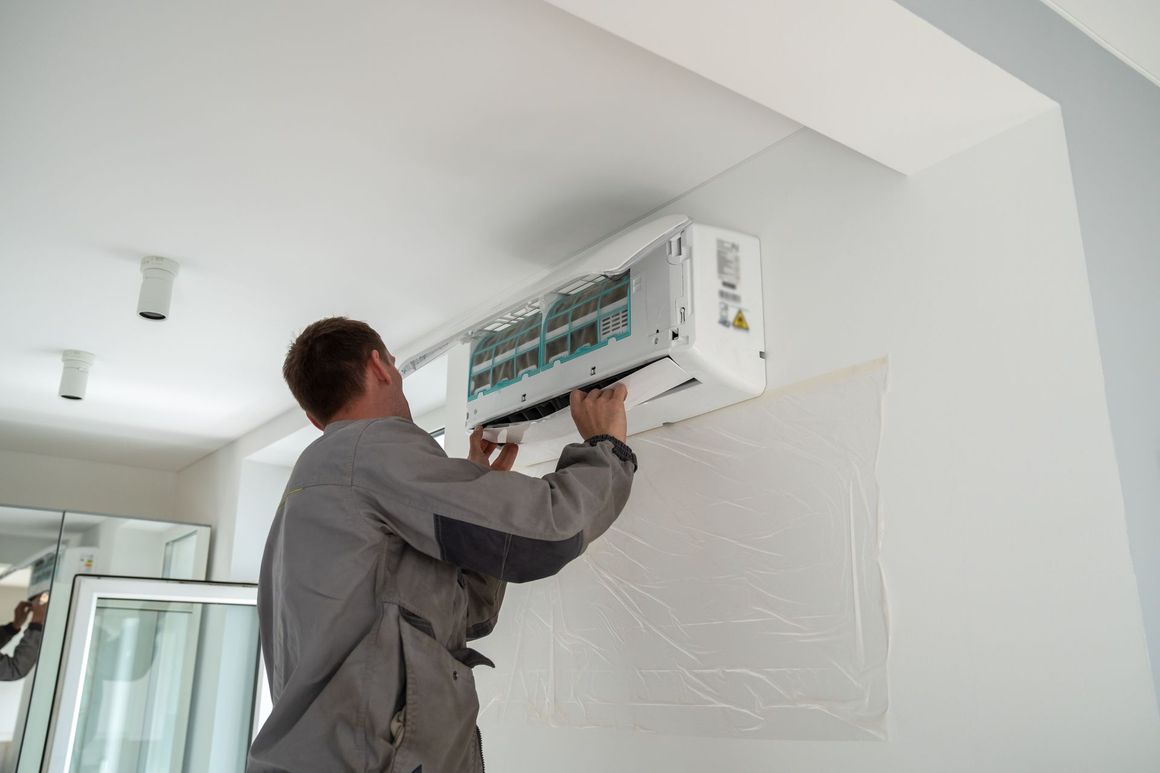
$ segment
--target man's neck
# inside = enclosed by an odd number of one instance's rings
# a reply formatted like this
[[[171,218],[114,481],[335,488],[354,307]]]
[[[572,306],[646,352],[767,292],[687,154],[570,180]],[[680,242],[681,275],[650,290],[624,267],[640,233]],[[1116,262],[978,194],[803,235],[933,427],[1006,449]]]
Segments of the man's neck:
[[[338,421],[353,421],[393,417],[397,417],[411,420],[411,416],[405,407],[401,408],[392,406],[375,405],[368,402],[357,401],[352,404],[344,407],[327,421],[327,426]]]

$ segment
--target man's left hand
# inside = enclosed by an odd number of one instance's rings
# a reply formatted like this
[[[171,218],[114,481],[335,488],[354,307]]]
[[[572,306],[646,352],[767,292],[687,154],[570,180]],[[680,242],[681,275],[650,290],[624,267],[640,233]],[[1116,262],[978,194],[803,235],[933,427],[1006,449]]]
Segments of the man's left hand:
[[[483,438],[483,427],[477,427],[470,436],[470,447],[468,458],[471,461],[497,471],[508,471],[512,468],[518,452],[518,444],[508,443],[500,445]],[[497,447],[501,450],[493,461],[491,457]]]

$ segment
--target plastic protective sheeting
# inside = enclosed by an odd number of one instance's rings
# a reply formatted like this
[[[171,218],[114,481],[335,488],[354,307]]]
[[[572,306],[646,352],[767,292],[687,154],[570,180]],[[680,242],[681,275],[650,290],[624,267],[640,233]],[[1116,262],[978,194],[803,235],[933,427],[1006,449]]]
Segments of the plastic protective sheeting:
[[[737,738],[839,740],[885,738],[887,614],[879,561],[878,491],[875,476],[887,369],[883,360],[764,395],[754,400],[630,438],[641,463],[629,504],[612,529],[554,579],[510,588],[501,623],[486,648],[501,662],[500,671],[477,675],[488,722],[514,714],[561,727],[609,726],[664,733]]]

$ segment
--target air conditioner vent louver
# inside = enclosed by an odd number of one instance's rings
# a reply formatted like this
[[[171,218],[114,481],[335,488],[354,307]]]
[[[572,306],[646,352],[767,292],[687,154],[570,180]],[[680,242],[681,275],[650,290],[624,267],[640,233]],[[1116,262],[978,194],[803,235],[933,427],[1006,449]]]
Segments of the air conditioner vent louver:
[[[518,411],[488,421],[482,426],[489,427],[502,426],[527,421],[532,421],[546,417],[570,406],[570,391],[550,398]],[[578,388],[585,392],[606,387],[620,380],[629,374],[646,366],[641,365],[586,384]]]

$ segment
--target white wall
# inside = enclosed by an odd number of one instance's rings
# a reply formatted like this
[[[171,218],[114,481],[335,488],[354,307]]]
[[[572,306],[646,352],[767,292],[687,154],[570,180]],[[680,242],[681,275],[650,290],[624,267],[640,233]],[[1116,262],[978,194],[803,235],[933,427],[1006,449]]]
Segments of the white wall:
[[[296,409],[287,412],[177,473],[175,512],[181,520],[211,525],[214,529],[210,563],[210,579],[222,581],[254,581],[257,573],[253,571],[255,553],[259,562],[266,534],[262,531],[260,542],[255,542],[255,531],[247,527],[238,530],[238,505],[242,487],[243,466],[250,455],[301,429],[304,419],[302,412]],[[270,503],[269,516],[265,522],[267,527],[278,502],[279,494]]]
[[[1160,89],[1110,54],[1038,0],[901,0],[902,4],[1058,102],[1062,108],[1073,173],[1112,426],[1124,495],[1129,539],[1149,637],[1155,688],[1160,696],[1160,399],[1160,195]],[[1160,3],[1098,2],[1105,13],[1135,25],[1137,33],[1155,29],[1160,16]],[[1066,8],[1092,10],[1096,2],[1061,2]],[[1160,58],[1160,41],[1148,37],[1153,54]]]
[[[270,526],[283,495],[292,469],[286,466],[265,464],[248,460],[243,463],[237,508],[237,517],[234,529],[235,551],[232,566],[232,579],[237,581],[256,582],[260,571],[261,560]]]
[[[181,518],[174,509],[177,475],[173,472],[0,450],[0,504],[17,506],[163,519]]]
[[[1052,112],[911,178],[902,177],[809,131],[802,131],[673,204],[671,210],[760,235],[764,253],[769,373],[772,387],[886,355],[891,366],[878,471],[882,500],[882,554],[891,624],[889,741],[856,743],[731,741],[602,730],[551,729],[513,720],[483,725],[488,762],[503,771],[818,771],[1151,771],[1160,757],[1160,720],[1152,693],[1139,604],[1128,553],[1123,510],[1061,120]],[[476,646],[499,662],[498,680],[509,674],[514,651],[498,651],[485,640]]]

